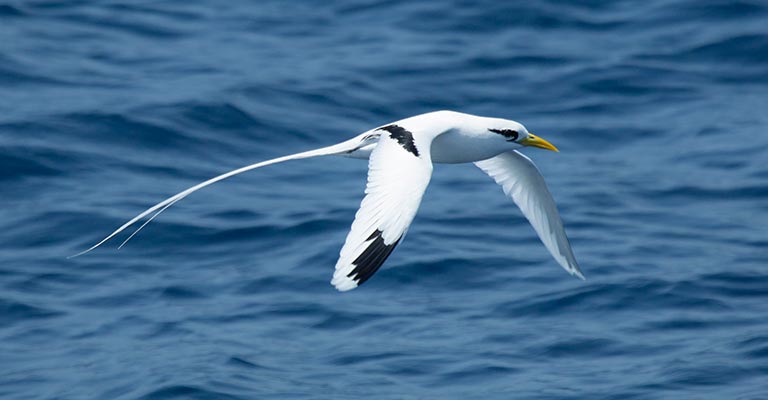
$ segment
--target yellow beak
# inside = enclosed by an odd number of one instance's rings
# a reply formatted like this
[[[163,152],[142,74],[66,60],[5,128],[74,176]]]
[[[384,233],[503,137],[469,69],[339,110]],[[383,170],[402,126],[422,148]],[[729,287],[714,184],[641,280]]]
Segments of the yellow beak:
[[[532,134],[529,133],[527,138],[524,139],[518,142],[526,146],[536,147],[557,152],[560,152],[556,147],[549,142]]]

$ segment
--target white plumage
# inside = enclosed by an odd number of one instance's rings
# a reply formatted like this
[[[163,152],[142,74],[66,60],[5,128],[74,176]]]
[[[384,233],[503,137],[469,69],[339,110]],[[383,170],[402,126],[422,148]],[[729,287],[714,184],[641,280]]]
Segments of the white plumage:
[[[351,290],[363,283],[376,272],[403,237],[415,216],[431,177],[433,163],[462,163],[473,162],[499,184],[507,195],[517,204],[555,260],[571,274],[584,279],[574,256],[554,201],[540,173],[531,160],[516,150],[528,146],[558,151],[550,143],[529,133],[523,125],[511,120],[483,117],[449,111],[440,111],[415,116],[370,130],[339,144],[257,163],[220,175],[181,192],[146,210],[123,225],[101,241],[76,256],[89,252],[145,217],[150,216],[123,244],[166,209],[195,191],[234,175],[265,166],[290,160],[331,155],[369,159],[368,180],[364,198],[340,253],[331,283],[340,291]]]

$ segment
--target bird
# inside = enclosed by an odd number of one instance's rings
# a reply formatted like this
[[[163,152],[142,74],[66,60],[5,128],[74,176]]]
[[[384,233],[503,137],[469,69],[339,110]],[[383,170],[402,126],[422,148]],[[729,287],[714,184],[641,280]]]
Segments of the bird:
[[[368,281],[380,268],[403,238],[416,214],[431,177],[434,164],[473,163],[495,181],[519,208],[555,261],[574,277],[585,280],[574,255],[555,202],[540,172],[531,159],[521,153],[520,148],[533,147],[559,152],[557,148],[548,141],[529,132],[522,124],[512,120],[474,115],[455,111],[441,110],[417,115],[376,127],[345,141],[325,147],[284,156],[248,165],[222,174],[184,190],[149,208],[125,223],[93,246],[70,257],[76,257],[92,251],[123,231],[149,216],[118,248],[122,247],[143,228],[165,210],[192,193],[219,181],[255,169],[287,161],[324,156],[338,156],[369,160],[365,194],[340,252],[331,283],[339,291],[349,291]]]

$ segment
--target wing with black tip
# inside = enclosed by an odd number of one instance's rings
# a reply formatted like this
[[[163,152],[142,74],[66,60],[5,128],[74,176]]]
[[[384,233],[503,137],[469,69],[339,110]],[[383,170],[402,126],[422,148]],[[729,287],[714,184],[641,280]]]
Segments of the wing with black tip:
[[[371,154],[369,161],[369,169],[366,193],[341,251],[331,283],[340,291],[351,290],[368,280],[381,266],[403,237],[415,216],[426,188],[431,178],[432,164],[429,155],[429,143],[421,143],[411,132],[397,125],[391,125],[378,129],[383,131],[378,144]]]

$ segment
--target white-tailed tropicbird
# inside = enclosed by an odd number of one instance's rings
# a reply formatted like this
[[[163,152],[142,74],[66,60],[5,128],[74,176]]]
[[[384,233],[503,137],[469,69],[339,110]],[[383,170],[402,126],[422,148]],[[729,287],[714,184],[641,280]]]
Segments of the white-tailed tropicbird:
[[[123,225],[92,247],[72,257],[89,252],[148,215],[155,213],[123,242],[122,246],[148,223],[169,207],[197,190],[232,176],[261,167],[286,161],[321,156],[336,155],[370,160],[366,192],[339,256],[331,283],[340,291],[351,290],[368,280],[380,267],[404,236],[416,213],[431,176],[434,163],[463,163],[472,162],[491,177],[518,206],[531,224],[545,246],[559,264],[572,275],[584,279],[574,256],[554,201],[541,174],[531,160],[516,150],[528,146],[558,151],[551,143],[528,132],[522,124],[511,120],[476,116],[452,111],[437,111],[411,117],[375,128],[346,141],[330,146],[268,160],[243,167],[218,176],[187,189],[149,208]]]

